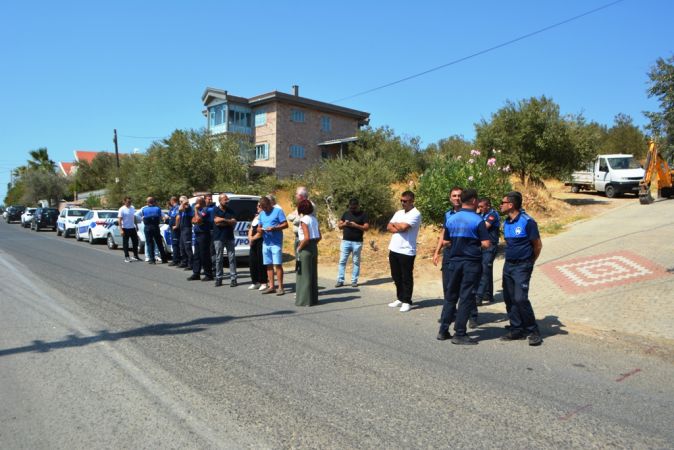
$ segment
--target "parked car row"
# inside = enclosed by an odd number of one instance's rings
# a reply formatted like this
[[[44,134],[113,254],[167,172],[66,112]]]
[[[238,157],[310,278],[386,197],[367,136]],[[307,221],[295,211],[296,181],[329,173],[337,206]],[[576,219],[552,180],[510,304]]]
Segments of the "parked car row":
[[[86,240],[91,245],[104,243],[112,250],[122,246],[122,238],[118,221],[118,210],[108,209],[89,209],[81,207],[65,207],[60,212],[55,208],[29,208],[19,205],[11,205],[2,213],[7,223],[18,222],[24,227],[38,232],[44,228],[56,231],[56,235],[66,238],[73,237],[78,241]],[[230,199],[228,205],[234,212],[237,223],[234,230],[235,238],[235,245],[237,257],[248,257],[250,248],[247,233],[251,222],[256,214],[256,207],[260,197],[228,194]],[[164,247],[167,254],[172,254],[172,237],[169,225],[165,223],[160,226],[160,231]],[[138,209],[137,220],[139,243],[139,251],[144,254],[145,246],[144,225],[140,216],[140,209]],[[190,199],[191,206],[195,203],[197,196]],[[213,198],[217,200],[217,194]]]

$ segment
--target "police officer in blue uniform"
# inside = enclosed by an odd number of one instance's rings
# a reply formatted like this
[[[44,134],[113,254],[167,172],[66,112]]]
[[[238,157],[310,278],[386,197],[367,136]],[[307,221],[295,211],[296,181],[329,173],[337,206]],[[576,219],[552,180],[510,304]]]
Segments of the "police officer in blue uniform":
[[[160,225],[163,215],[160,207],[156,205],[155,197],[148,197],[146,206],[141,209],[141,214],[144,225],[144,232],[147,244],[148,244],[149,264],[155,264],[154,256],[155,254],[155,244],[157,247],[160,254],[162,263],[166,263],[167,259],[160,232]]]
[[[190,206],[188,198],[185,196],[181,196],[180,201],[180,205],[178,210],[177,223],[180,233],[180,238],[181,254],[182,258],[180,267],[186,270],[192,270],[193,260],[193,255],[192,246],[193,242],[192,231],[192,221],[194,214],[193,208]]]
[[[501,212],[507,215],[504,225],[504,238],[506,243],[505,256],[505,263],[503,269],[503,295],[510,322],[510,328],[507,334],[501,337],[501,340],[510,341],[524,339],[528,336],[529,345],[536,346],[542,344],[542,339],[536,321],[533,309],[528,296],[530,280],[535,262],[539,257],[542,247],[542,243],[536,222],[522,210],[522,194],[515,191],[507,194],[503,197],[501,204]]]
[[[182,259],[180,241],[180,230],[176,219],[179,213],[179,205],[177,197],[173,196],[170,200],[170,208],[168,212],[168,223],[171,235],[172,257],[172,261],[168,266],[179,266]]]
[[[209,221],[211,229],[211,239],[210,250],[211,262],[213,269],[216,265],[216,253],[214,243],[214,234],[215,232],[214,227],[215,211],[217,208],[217,204],[213,201],[212,194],[205,194],[204,198]]]
[[[482,249],[490,246],[489,236],[483,218],[475,212],[477,205],[477,193],[473,188],[462,191],[461,198],[461,210],[449,217],[444,226],[444,239],[450,242],[448,249],[448,257],[443,260],[443,280],[446,280],[444,302],[440,320],[440,327],[437,340],[445,340],[451,338],[453,344],[464,345],[473,345],[478,343],[473,339],[468,337],[466,327],[469,316],[474,306],[476,289],[480,280],[482,255]],[[455,336],[451,336],[449,330],[450,322],[454,322]]]
[[[450,191],[449,197],[451,208],[445,212],[443,225],[448,221],[451,216],[457,213],[461,210],[461,195],[463,191],[463,188],[455,185]],[[440,252],[442,249],[442,257],[443,263],[440,267],[444,269],[445,265],[444,262],[448,260],[449,256],[449,248],[450,242],[445,239],[445,231],[443,226],[433,257],[433,263],[436,267],[439,261]],[[447,284],[446,276],[443,269],[443,297],[446,293],[444,291]]]
[[[199,198],[194,206],[194,216],[192,220],[195,239],[192,271],[193,270],[192,276],[187,278],[188,281],[201,279],[200,275],[203,268],[204,274],[202,281],[213,281],[212,265],[212,261],[210,253],[212,228],[208,211],[203,198]]]

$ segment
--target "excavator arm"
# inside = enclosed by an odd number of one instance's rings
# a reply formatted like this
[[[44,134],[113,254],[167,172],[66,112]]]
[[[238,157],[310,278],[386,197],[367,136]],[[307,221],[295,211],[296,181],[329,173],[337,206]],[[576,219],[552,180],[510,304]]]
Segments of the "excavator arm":
[[[639,185],[639,200],[641,204],[651,204],[655,199],[651,193],[652,189],[657,189],[657,197],[669,197],[674,195],[674,170],[671,170],[667,162],[659,153],[654,141],[649,142],[649,148],[646,159],[645,172],[644,176]]]

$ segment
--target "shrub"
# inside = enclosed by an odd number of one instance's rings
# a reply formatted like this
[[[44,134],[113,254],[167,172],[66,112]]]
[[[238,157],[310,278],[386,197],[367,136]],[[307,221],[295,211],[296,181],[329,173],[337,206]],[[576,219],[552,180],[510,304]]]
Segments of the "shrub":
[[[464,157],[438,159],[435,165],[426,170],[419,180],[417,192],[416,205],[426,220],[442,223],[445,211],[450,208],[449,193],[451,188],[458,185],[464,188],[473,188],[477,190],[480,197],[489,197],[494,205],[498,204],[503,195],[512,189],[509,179],[510,168],[499,166],[498,161],[500,154],[494,151],[490,155],[473,149],[468,158]]]

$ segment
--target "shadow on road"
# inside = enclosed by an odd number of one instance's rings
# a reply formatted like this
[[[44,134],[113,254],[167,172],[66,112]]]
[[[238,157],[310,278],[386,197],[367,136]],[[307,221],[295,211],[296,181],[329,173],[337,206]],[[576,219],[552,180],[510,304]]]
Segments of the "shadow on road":
[[[391,277],[385,277],[381,278],[368,280],[362,283],[359,283],[363,286],[371,286],[383,284],[388,283],[392,283],[393,281]]]
[[[591,198],[556,198],[556,199],[564,202],[572,206],[582,206],[593,205],[608,204],[609,202],[608,200],[604,200]]]
[[[71,334],[62,340],[50,342],[36,340],[30,345],[0,350],[0,357],[14,354],[34,352],[43,353],[58,349],[80,347],[100,342],[112,342],[124,339],[139,337],[176,335],[189,334],[203,331],[214,325],[221,325],[231,321],[246,319],[262,318],[272,316],[282,316],[293,314],[295,311],[285,310],[269,313],[241,316],[237,317],[231,316],[221,316],[200,318],[191,321],[176,323],[164,323],[149,325],[119,332],[111,332],[107,330],[99,331],[96,335],[83,337]]]
[[[362,297],[354,295],[350,295],[348,296],[344,296],[325,298],[320,298],[319,301],[318,305],[324,304],[337,303],[345,302],[353,300],[359,299]]]

